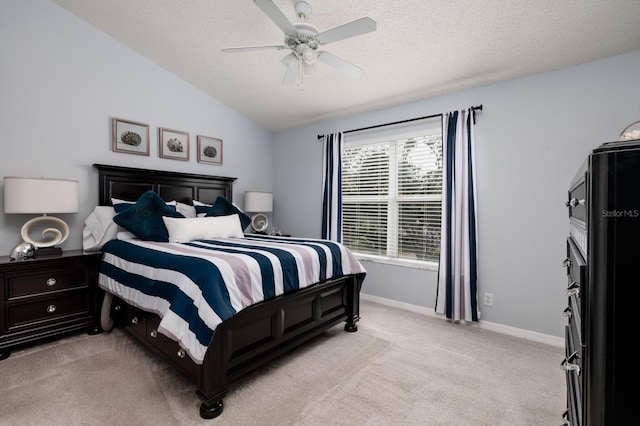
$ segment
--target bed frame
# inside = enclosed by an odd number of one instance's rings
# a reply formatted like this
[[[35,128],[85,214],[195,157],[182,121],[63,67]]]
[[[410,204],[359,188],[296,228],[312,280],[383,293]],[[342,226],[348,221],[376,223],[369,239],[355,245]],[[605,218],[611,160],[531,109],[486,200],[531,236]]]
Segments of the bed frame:
[[[339,323],[345,321],[344,330],[351,332],[357,331],[356,323],[359,319],[359,283],[354,275],[350,275],[313,286],[255,305],[240,312],[217,327],[213,341],[201,365],[196,365],[174,341],[157,332],[160,317],[130,306],[115,297],[111,307],[112,317],[116,325],[123,325],[144,344],[172,364],[189,378],[197,387],[196,393],[201,400],[200,417],[207,419],[219,416],[223,410],[223,398],[228,392],[228,383],[311,339]],[[234,178],[141,169],[95,164],[99,172],[99,189],[100,205],[111,205],[111,197],[135,201],[146,190],[153,190],[167,201],[174,200],[189,204],[194,199],[204,202],[212,202],[220,195],[232,200],[232,186]]]

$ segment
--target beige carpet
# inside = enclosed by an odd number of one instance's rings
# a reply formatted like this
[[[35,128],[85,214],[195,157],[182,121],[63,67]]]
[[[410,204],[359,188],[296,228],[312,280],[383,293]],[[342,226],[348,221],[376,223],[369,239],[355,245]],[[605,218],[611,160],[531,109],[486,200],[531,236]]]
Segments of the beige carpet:
[[[0,425],[9,425],[308,425],[558,425],[565,406],[565,386],[563,373],[559,367],[563,349],[423,316],[363,301],[358,333],[345,333],[339,325],[310,343],[231,385],[223,414],[216,419],[205,421],[198,416],[199,402],[191,384],[136,342],[125,332],[120,330],[95,336],[80,334],[15,351],[8,360],[0,361]]]

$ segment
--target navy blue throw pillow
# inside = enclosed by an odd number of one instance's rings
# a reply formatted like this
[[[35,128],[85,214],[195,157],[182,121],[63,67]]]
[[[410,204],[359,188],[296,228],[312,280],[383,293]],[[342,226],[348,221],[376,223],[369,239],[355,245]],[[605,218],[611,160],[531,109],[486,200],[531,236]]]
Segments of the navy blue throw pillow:
[[[135,205],[135,203],[131,202],[132,203],[126,202],[122,202],[124,203],[119,203],[113,204],[113,207],[116,213],[119,213],[126,210]]]
[[[206,214],[212,206],[211,204],[207,204],[199,202],[193,201],[193,205],[196,211],[196,213],[197,217],[201,217],[206,215]]]
[[[126,229],[142,240],[168,242],[168,232],[162,218],[164,216],[176,218],[184,218],[184,216],[176,211],[175,207],[166,205],[164,200],[153,191],[146,191],[138,200],[135,204],[114,216],[114,222]]]
[[[212,206],[207,212],[205,217],[218,216],[225,216],[229,215],[238,214],[240,219],[242,230],[246,229],[251,223],[251,218],[245,213],[234,205],[229,200],[222,196],[218,196]]]

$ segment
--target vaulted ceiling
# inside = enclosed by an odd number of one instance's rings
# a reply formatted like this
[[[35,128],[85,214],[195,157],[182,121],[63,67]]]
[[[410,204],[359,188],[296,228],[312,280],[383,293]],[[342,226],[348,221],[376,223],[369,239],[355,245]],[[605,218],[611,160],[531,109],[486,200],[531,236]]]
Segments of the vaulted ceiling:
[[[319,121],[392,106],[424,98],[581,63],[640,49],[640,0],[307,0],[313,10],[306,20],[321,32],[368,15],[377,22],[376,31],[328,44],[321,48],[364,69],[361,77],[354,79],[323,63],[316,64],[316,73],[305,75],[302,91],[295,85],[287,87],[280,85],[286,69],[281,60],[289,50],[266,50],[230,53],[220,52],[225,47],[284,44],[283,31],[251,0],[51,0],[176,75],[272,131],[280,131]],[[290,22],[298,22],[294,0],[273,0]]]

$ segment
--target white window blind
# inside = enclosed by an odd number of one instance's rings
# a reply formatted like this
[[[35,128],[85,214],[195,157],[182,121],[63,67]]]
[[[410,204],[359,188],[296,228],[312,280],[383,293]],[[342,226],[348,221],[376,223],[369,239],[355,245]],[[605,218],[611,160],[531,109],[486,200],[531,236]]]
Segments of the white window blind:
[[[343,242],[356,253],[404,259],[435,262],[439,261],[442,182],[442,141],[441,134],[430,135],[369,143],[347,144],[343,151],[342,199],[343,203]]]

